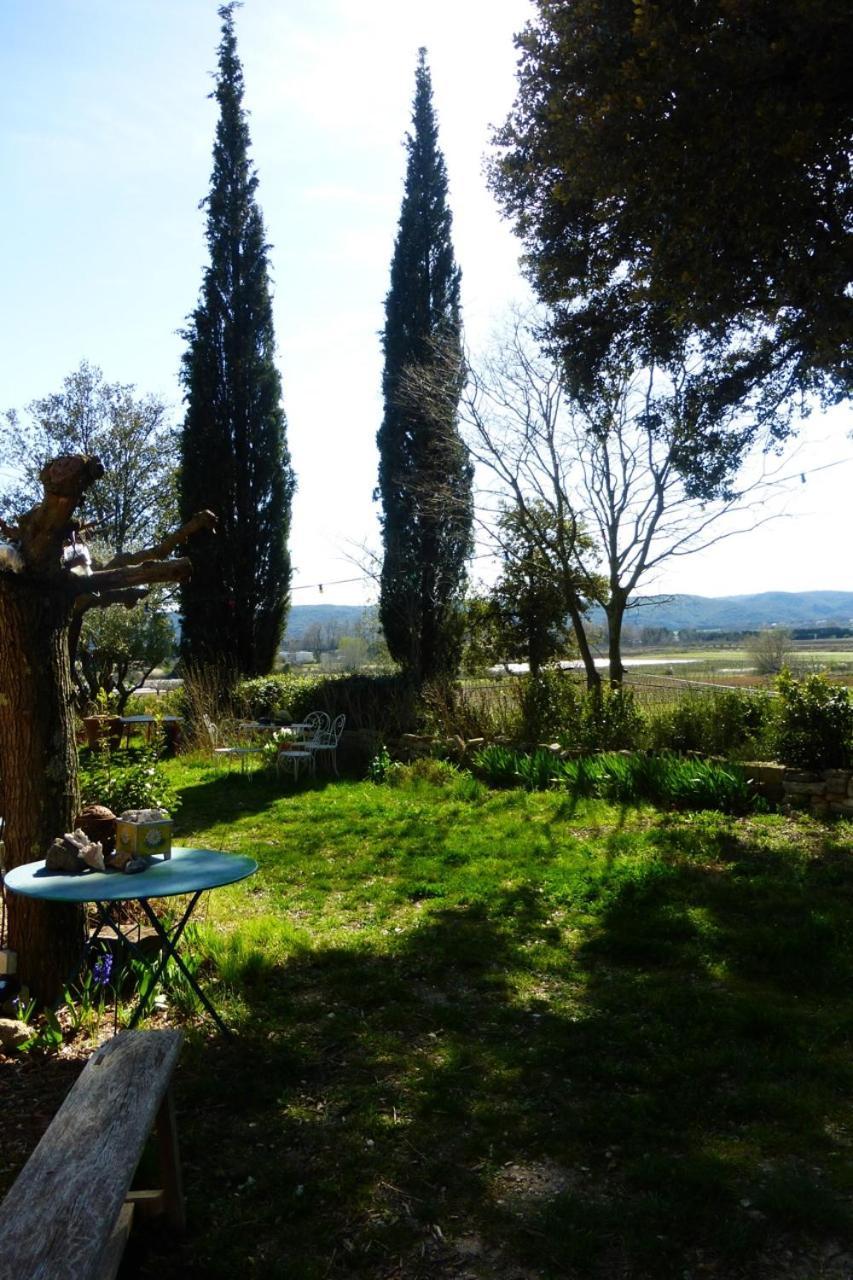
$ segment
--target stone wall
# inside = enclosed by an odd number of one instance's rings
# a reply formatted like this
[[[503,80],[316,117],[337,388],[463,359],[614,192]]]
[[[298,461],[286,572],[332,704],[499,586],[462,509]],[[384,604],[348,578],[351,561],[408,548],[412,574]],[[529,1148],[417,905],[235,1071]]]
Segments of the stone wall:
[[[795,769],[773,763],[755,762],[744,765],[747,775],[758,793],[773,803],[791,808],[808,809],[817,816],[840,815],[853,817],[853,771],[835,769],[816,772]]]

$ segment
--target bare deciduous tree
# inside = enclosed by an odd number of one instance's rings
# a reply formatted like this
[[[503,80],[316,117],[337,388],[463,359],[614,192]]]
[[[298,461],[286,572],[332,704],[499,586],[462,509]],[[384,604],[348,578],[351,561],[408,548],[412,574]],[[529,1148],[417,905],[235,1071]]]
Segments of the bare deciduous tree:
[[[481,362],[469,362],[469,379],[461,406],[470,450],[483,471],[494,478],[486,499],[498,504],[509,495],[530,535],[555,560],[563,575],[567,611],[572,620],[590,688],[599,686],[584,620],[585,592],[600,603],[607,617],[610,684],[622,682],[621,637],[626,609],[636,590],[669,560],[700,551],[723,539],[755,528],[774,515],[755,503],[782,483],[781,464],[763,454],[757,478],[735,485],[745,431],[733,421],[730,440],[723,434],[702,442],[702,407],[695,402],[695,382],[687,361],[667,369],[614,367],[583,402],[570,400],[564,392],[558,367],[535,347],[530,317],[515,313],[503,338]],[[547,513],[549,527],[565,531],[558,540],[545,538],[539,512]],[[702,497],[695,496],[699,475]]]

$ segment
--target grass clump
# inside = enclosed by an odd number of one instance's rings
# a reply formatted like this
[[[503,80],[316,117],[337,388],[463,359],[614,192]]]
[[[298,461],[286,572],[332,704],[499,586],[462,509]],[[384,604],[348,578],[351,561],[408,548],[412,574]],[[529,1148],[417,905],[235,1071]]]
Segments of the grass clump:
[[[684,758],[671,753],[653,754],[612,752],[564,760],[553,752],[542,749],[532,753],[525,753],[506,746],[494,745],[482,749],[474,758],[474,767],[485,781],[496,787],[522,786],[529,790],[564,788],[577,797],[597,797],[621,804],[653,803],[676,809],[713,809],[727,813],[744,813],[755,807],[756,801],[750,790],[746,773],[739,765]]]

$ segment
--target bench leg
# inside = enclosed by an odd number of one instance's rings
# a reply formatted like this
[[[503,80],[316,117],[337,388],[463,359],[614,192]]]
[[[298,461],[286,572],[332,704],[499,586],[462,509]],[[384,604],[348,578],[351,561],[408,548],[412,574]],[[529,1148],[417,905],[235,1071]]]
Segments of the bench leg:
[[[100,1258],[94,1280],[115,1280],[118,1271],[133,1222],[134,1214],[134,1208],[132,1204],[125,1203],[122,1207],[112,1233]]]
[[[160,1174],[164,1198],[164,1214],[176,1231],[183,1232],[186,1224],[185,1209],[173,1094],[171,1085],[166,1092],[155,1122],[160,1166]]]

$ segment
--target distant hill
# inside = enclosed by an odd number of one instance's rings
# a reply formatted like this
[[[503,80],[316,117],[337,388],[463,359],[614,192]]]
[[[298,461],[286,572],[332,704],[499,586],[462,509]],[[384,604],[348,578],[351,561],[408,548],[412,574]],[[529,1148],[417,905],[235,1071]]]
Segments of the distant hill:
[[[835,591],[811,591],[807,592],[775,592],[719,597],[708,597],[697,595],[663,595],[640,597],[629,612],[625,622],[634,626],[664,627],[670,630],[695,630],[722,631],[751,630],[773,625],[791,627],[826,625],[850,625],[853,620],[853,592]],[[308,627],[318,624],[322,626],[335,625],[342,634],[351,634],[369,606],[327,604],[297,605],[290,609],[285,647],[293,647]],[[597,610],[593,615],[594,621],[604,621]]]
[[[342,634],[350,634],[366,612],[368,606],[360,605],[351,606],[330,604],[302,605],[292,605],[288,617],[284,648],[288,649],[298,647],[296,643],[308,628],[317,625],[324,627],[335,625]]]
[[[696,595],[680,595],[639,597],[636,606],[631,608],[626,620],[630,625],[664,627],[671,630],[695,629],[704,630],[747,630],[770,626],[811,626],[819,624],[849,624],[853,618],[853,592],[835,591],[810,591],[793,593],[775,592],[719,597],[707,597]]]

